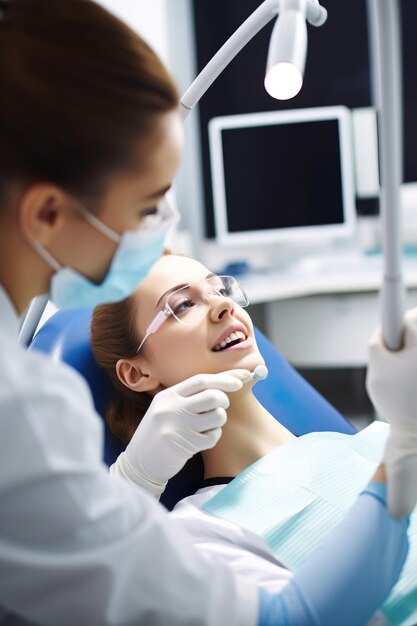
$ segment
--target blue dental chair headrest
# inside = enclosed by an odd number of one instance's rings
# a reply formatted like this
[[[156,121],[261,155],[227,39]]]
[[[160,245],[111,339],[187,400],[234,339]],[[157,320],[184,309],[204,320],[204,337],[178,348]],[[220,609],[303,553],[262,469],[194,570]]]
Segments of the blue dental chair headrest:
[[[286,360],[273,345],[259,330],[255,329],[256,340],[270,373],[266,380],[258,382],[254,388],[255,395],[267,410],[287,428],[297,436],[314,431],[335,431],[348,434],[356,433],[356,429],[305,380]],[[107,396],[111,383],[104,371],[97,366],[90,347],[90,325],[92,313],[91,308],[58,311],[45,323],[35,336],[29,348],[49,353],[56,361],[62,360],[76,369],[86,380],[90,387],[97,412],[104,418]],[[181,498],[195,492],[202,479],[202,464],[195,475],[183,471],[170,480],[160,501],[170,510]],[[123,444],[112,435],[106,426],[103,456],[105,463],[110,466],[124,448]]]

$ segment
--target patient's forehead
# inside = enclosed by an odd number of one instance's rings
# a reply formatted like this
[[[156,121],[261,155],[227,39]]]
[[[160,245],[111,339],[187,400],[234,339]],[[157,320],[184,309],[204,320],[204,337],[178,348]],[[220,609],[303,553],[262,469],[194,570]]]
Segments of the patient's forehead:
[[[205,278],[209,272],[207,268],[197,261],[188,257],[173,255],[163,255],[154,265],[146,278],[141,284],[137,292],[142,302],[145,298],[148,304],[155,304],[164,292],[178,285],[185,283],[191,283]]]

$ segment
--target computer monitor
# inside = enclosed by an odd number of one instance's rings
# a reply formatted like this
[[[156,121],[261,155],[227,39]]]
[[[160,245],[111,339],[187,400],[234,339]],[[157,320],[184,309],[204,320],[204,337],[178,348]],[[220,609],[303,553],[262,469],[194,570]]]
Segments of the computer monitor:
[[[286,242],[302,245],[325,245],[340,238],[351,239],[354,233],[356,220],[352,136],[350,112],[346,107],[336,106],[216,117],[209,121],[209,139],[216,240],[223,245],[263,245]]]

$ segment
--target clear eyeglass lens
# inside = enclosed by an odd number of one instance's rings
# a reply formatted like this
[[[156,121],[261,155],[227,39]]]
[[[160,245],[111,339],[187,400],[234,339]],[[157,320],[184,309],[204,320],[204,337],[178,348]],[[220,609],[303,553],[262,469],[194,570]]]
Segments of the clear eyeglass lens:
[[[237,304],[243,307],[248,306],[248,300],[243,290],[237,281],[233,277],[227,276],[212,276],[198,283],[184,287],[171,294],[167,300],[166,304],[175,319],[184,324],[193,324],[197,323],[207,315],[214,298],[219,297],[223,298],[227,297]]]

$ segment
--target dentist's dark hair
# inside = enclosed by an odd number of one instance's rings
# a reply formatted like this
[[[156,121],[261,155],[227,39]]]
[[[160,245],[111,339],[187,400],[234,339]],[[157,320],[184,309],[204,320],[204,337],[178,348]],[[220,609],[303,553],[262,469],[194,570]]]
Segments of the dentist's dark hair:
[[[104,193],[108,176],[122,169],[137,166],[138,148],[154,131],[160,115],[175,110],[179,102],[176,86],[160,60],[142,38],[121,21],[91,0],[12,0],[0,11],[0,196],[10,182],[33,183],[39,181],[52,182],[75,194],[97,197]],[[142,162],[146,166],[146,149]]]

